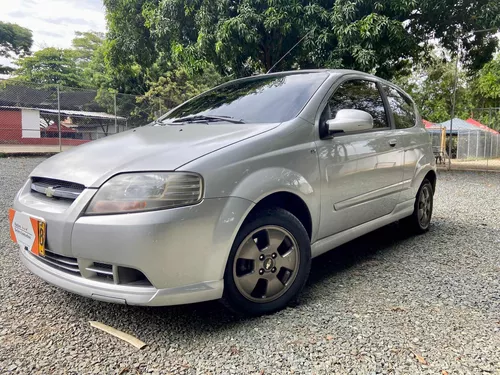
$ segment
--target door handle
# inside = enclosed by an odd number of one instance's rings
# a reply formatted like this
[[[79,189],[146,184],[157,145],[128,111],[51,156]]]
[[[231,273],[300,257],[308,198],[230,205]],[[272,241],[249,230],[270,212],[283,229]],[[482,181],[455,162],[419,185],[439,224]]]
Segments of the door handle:
[[[389,144],[392,148],[393,147],[397,144],[397,140],[396,139],[393,139],[389,140]]]

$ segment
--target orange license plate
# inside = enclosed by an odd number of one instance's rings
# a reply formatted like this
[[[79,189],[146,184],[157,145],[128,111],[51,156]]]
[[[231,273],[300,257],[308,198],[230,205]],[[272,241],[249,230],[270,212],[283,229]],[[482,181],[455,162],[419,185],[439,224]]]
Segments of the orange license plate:
[[[46,227],[46,223],[44,219],[32,216],[19,211],[15,211],[14,209],[9,209],[9,220],[10,234],[12,241],[20,245],[25,250],[29,251],[38,256],[45,256]]]

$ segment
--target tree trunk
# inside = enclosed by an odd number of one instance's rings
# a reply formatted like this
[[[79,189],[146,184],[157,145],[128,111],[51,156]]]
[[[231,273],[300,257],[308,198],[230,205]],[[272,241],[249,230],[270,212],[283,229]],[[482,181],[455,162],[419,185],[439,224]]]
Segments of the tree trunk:
[[[266,72],[270,70],[273,64],[272,62],[271,53],[269,46],[266,45],[265,50],[265,62]]]

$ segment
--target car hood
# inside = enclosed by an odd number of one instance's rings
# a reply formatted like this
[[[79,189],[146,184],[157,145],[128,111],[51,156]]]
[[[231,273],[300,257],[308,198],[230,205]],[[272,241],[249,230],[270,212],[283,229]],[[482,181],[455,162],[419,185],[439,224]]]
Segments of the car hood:
[[[131,130],[75,147],[49,158],[34,169],[31,176],[48,178],[69,181],[82,184],[88,187],[98,187],[113,175],[123,172],[144,171],[169,171],[174,170],[191,161],[209,153],[269,130],[279,124],[211,124],[195,124],[155,126],[147,126]]]

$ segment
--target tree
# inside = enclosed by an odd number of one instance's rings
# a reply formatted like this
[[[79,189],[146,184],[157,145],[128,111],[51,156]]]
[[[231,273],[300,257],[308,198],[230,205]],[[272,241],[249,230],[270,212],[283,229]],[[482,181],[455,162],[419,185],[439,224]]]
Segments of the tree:
[[[451,61],[444,56],[439,56],[433,53],[427,62],[418,66],[410,75],[401,75],[397,77],[396,81],[411,94],[420,110],[423,117],[432,122],[442,122],[450,119],[451,113],[454,82],[456,71],[455,61]],[[464,119],[471,117],[495,129],[500,131],[500,111],[496,108],[500,107],[500,55],[497,55],[493,60],[485,64],[483,68],[474,74],[470,74],[463,65],[458,64],[458,78],[456,96],[455,116]]]
[[[22,81],[45,85],[54,85],[58,84],[71,87],[84,87],[85,83],[82,79],[82,69],[77,65],[74,51],[72,50],[54,48],[50,47],[37,51],[31,56],[18,59],[16,63],[19,67],[16,71],[16,79]]]
[[[105,41],[105,34],[103,33],[93,31],[85,32],[75,31],[75,37],[72,41],[73,51],[73,55],[76,60],[76,65],[82,73],[82,82],[81,86],[92,88],[97,88],[102,86],[107,82],[106,69],[104,58],[104,53],[105,49],[104,45]]]
[[[170,16],[175,17],[175,22],[164,21],[171,26],[170,32],[161,35],[153,26],[154,18],[159,15],[154,12],[160,1],[150,0],[125,1],[121,0],[105,0],[108,29],[107,39],[101,55],[106,71],[99,87],[111,87],[122,93],[129,93],[141,97],[137,106],[142,108],[149,104],[158,111],[164,112],[185,100],[218,83],[222,80],[213,63],[209,62],[195,43],[198,33],[192,10],[197,10],[196,0],[188,3],[172,0]],[[185,39],[185,43],[179,42]]]
[[[483,107],[500,107],[500,55],[497,55],[495,59],[489,62],[478,72],[475,83],[475,94],[477,97],[478,106]]]
[[[493,54],[498,44],[498,40],[495,35],[500,26],[500,3],[496,0],[420,0],[415,8],[409,18],[409,27],[419,41],[424,41],[428,46],[431,39],[439,40],[440,46],[455,53],[462,44],[462,61],[468,70],[477,71],[487,62],[491,60]],[[473,39],[471,32],[483,30],[492,28],[497,29],[474,34]]]
[[[460,37],[463,48],[463,66],[475,72],[490,59],[496,41],[493,31],[487,31],[471,39],[468,32],[500,25],[500,3],[496,0],[378,0],[281,0],[190,0],[105,0],[108,33],[101,52],[99,65],[106,72],[100,75],[100,87],[111,87],[119,91],[140,96],[143,104],[148,103],[164,110],[197,93],[224,80],[265,72],[276,64],[275,70],[315,68],[352,68],[373,73],[386,78],[412,72],[412,67],[427,61],[431,47],[431,39],[442,47],[455,51]],[[441,119],[450,106],[450,100],[445,97],[444,87],[447,83],[441,81],[441,110],[431,116]],[[294,47],[284,60],[279,60]]]
[[[32,33],[30,30],[16,24],[0,22],[0,57],[11,58],[15,56],[19,56],[21,57],[29,54],[33,42]],[[13,68],[6,66],[0,65],[0,74],[8,73],[14,70]]]
[[[439,56],[433,53],[426,64],[415,69],[411,75],[407,76],[398,77],[397,81],[412,97],[416,103],[420,111],[423,118],[432,122],[439,123],[450,119],[452,106],[452,95],[456,71],[455,62],[447,60],[444,56]],[[459,68],[456,96],[455,117],[464,118],[469,117],[473,104],[471,88],[471,80],[464,70]]]
[[[488,63],[477,73],[471,85],[471,89],[474,95],[473,110],[473,114],[476,119],[496,130],[500,131],[500,101],[500,54],[497,54],[496,58]]]
[[[151,36],[147,21],[143,14],[143,8],[157,5],[157,0],[135,0],[131,1],[121,0],[105,0],[104,4],[106,8],[106,17],[108,29],[107,39],[103,53],[104,61],[109,79],[107,83],[112,87],[120,92],[135,94],[144,94],[148,89],[146,82],[148,81],[147,70],[153,66],[157,59],[161,49],[169,49],[168,45],[155,49],[155,42]]]
[[[73,50],[75,51],[74,55],[80,65],[84,68],[90,63],[94,55],[103,44],[105,38],[105,34],[100,32],[91,31],[85,32],[75,31],[75,37],[72,41]]]
[[[139,65],[143,74],[160,58],[167,59],[178,49],[214,64],[222,74],[240,76],[267,71],[292,47],[303,38],[303,42],[278,65],[277,69],[324,67],[343,67],[364,70],[389,78],[397,72],[426,57],[431,39],[437,40],[444,48],[455,50],[461,38],[464,50],[464,61],[475,71],[490,59],[496,42],[493,31],[485,32],[473,39],[465,38],[471,30],[497,27],[500,23],[500,3],[496,0],[421,0],[382,0],[375,2],[371,0],[242,0],[193,0],[187,3],[183,0],[105,0],[108,21],[110,46],[108,58],[116,64]]]
[[[77,32],[72,42],[73,48],[69,49],[47,48],[37,51],[31,56],[24,57],[17,60],[19,67],[16,71],[17,80],[45,85],[52,85],[59,84],[65,86],[80,88],[97,88],[104,79],[101,75],[105,75],[104,59],[103,55],[104,51],[105,34],[97,32]]]

